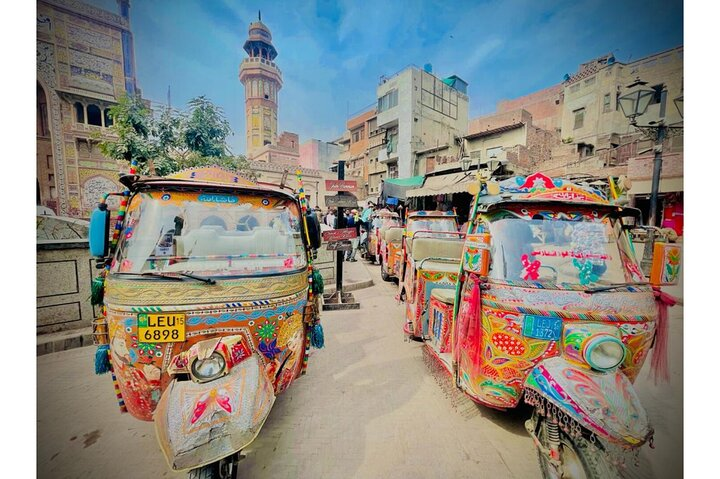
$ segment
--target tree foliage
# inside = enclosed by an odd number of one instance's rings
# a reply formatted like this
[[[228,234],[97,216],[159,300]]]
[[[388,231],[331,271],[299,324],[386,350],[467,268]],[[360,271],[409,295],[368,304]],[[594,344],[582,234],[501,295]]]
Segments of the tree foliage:
[[[256,178],[246,158],[242,155],[233,155],[227,145],[227,137],[232,134],[230,126],[221,108],[203,96],[189,100],[187,111],[180,112],[165,108],[154,114],[138,96],[125,96],[109,110],[114,122],[111,128],[117,138],[107,139],[100,142],[100,148],[104,155],[117,160],[131,161],[137,159],[139,173],[164,176],[186,168],[193,167],[217,165],[251,178]]]

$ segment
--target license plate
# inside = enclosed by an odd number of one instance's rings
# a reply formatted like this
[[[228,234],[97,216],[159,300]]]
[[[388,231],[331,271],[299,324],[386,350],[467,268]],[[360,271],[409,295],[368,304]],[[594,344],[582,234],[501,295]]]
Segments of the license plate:
[[[159,313],[147,314],[143,313],[138,315],[138,334],[139,342],[146,343],[157,343],[180,342],[185,341],[185,314],[165,313]]]
[[[561,338],[562,326],[562,320],[558,318],[532,315],[525,315],[523,325],[523,336],[537,339],[550,340],[558,340]]]

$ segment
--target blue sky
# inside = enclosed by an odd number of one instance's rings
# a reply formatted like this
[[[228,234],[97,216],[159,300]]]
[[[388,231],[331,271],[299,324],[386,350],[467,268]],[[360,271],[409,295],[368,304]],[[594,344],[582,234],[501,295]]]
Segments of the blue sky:
[[[440,1],[436,0],[398,1],[387,0],[341,1],[312,0],[278,1],[201,0],[132,0],[131,23],[135,41],[137,76],[144,98],[165,103],[169,84],[173,107],[182,107],[193,96],[205,95],[223,108],[235,133],[229,143],[235,153],[245,152],[244,90],[238,79],[239,64],[245,54],[242,49],[249,23],[257,18],[257,11],[261,8],[263,21],[271,30],[285,84],[280,92],[279,129],[297,132],[303,142],[311,137],[330,141],[342,134],[347,116],[375,102],[375,92],[380,75],[390,75],[410,64],[421,66],[430,62],[436,75],[443,77],[455,74],[469,82],[470,118],[493,112],[498,100],[521,96],[561,82],[564,74],[575,72],[580,63],[612,51],[621,63],[683,44],[683,5],[681,1],[549,0]],[[116,0],[85,0],[116,13]]]

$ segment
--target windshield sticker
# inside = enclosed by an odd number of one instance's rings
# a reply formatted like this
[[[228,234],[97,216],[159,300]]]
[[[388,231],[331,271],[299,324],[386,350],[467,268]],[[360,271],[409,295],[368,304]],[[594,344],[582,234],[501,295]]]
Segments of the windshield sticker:
[[[540,268],[541,264],[539,260],[535,260],[530,262],[527,254],[522,254],[521,261],[524,268],[521,274],[523,280],[537,280],[539,277],[538,269]]]
[[[531,253],[532,256],[555,257],[570,257],[580,259],[593,259],[606,260],[610,259],[610,256],[606,254],[588,253],[580,251],[570,251],[566,250],[562,251],[558,251],[538,250]]]
[[[202,202],[223,203],[229,203],[233,204],[238,203],[238,197],[234,196],[217,194],[199,194],[198,197],[198,201]]]

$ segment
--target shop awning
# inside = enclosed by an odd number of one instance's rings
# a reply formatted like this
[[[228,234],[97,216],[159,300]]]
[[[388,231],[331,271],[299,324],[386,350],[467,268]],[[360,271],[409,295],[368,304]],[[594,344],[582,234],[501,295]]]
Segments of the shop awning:
[[[454,173],[443,175],[426,178],[424,185],[420,188],[414,189],[407,191],[407,198],[414,197],[432,196],[444,194],[467,192],[469,184],[473,182],[475,177],[474,173],[469,174],[463,173]]]
[[[391,197],[403,200],[406,199],[406,193],[407,191],[418,187],[422,185],[424,180],[424,176],[414,176],[414,177],[395,179],[387,179],[383,180],[381,193],[383,200]]]
[[[683,177],[676,177],[674,178],[660,178],[659,191],[660,193],[681,192],[683,191]],[[652,188],[652,180],[632,180],[632,185],[627,194],[634,196],[641,195],[647,195],[651,194]]]

